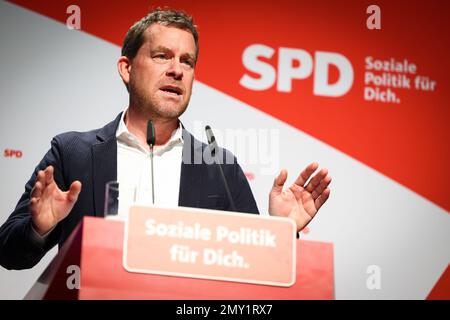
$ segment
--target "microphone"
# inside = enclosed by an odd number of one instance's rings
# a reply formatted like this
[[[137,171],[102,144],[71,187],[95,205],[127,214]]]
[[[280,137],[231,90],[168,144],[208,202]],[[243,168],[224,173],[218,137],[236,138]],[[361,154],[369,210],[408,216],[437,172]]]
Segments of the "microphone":
[[[153,166],[154,168],[153,161],[153,147],[155,143],[156,139],[155,130],[153,123],[150,119],[147,124],[147,142],[150,148],[151,168],[151,175],[152,195],[152,203],[155,204],[154,187],[154,179]]]
[[[147,142],[150,147],[154,147],[153,146],[155,143],[156,138],[154,126],[152,121],[150,120],[149,119],[147,126]]]
[[[225,189],[231,208],[233,211],[237,211],[234,202],[225,176],[219,159],[217,157],[218,144],[217,143],[214,135],[210,126],[208,124],[205,128],[207,138],[209,147],[211,151],[211,155],[216,159],[215,163],[217,164]]]
[[[216,150],[218,147],[215,137],[210,126],[208,124],[205,128],[207,138],[209,146],[211,151],[211,155],[215,158]]]

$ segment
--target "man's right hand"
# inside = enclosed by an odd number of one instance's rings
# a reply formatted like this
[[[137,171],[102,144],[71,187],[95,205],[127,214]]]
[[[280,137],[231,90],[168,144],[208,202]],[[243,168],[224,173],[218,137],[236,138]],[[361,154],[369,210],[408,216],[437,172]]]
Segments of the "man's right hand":
[[[65,218],[69,214],[78,198],[78,196],[81,190],[81,182],[75,180],[71,185],[69,190],[65,192],[61,191],[54,180],[53,175],[54,169],[52,166],[48,166],[44,171],[40,170],[37,175],[36,181],[31,193],[31,197],[30,208],[32,216],[32,221],[34,229],[41,235],[45,234],[53,228],[59,222]]]

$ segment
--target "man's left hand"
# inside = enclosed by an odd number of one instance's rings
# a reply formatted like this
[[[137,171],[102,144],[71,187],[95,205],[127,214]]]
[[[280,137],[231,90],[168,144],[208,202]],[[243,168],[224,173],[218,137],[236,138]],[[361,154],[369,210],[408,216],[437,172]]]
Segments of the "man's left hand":
[[[331,181],[330,177],[327,169],[322,169],[315,175],[311,179],[306,186],[305,184],[318,167],[318,163],[310,163],[300,174],[293,184],[288,189],[282,190],[287,178],[287,171],[283,169],[275,180],[269,196],[269,214],[275,216],[287,217],[291,218],[296,222],[297,228],[297,232],[301,231],[314,217],[323,204],[326,202],[330,194],[330,190],[328,187]]]

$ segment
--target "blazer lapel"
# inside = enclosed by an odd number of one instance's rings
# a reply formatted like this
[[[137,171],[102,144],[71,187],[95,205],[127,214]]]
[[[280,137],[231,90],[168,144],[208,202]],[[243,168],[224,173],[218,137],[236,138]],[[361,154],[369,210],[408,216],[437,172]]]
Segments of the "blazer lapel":
[[[105,187],[107,182],[117,180],[117,140],[115,135],[116,133],[117,127],[121,118],[121,113],[116,118],[116,119],[101,129],[97,135],[97,142],[92,146],[93,168],[94,209],[96,216],[103,216],[104,211],[105,193]]]
[[[202,173],[201,169],[203,165],[203,143],[196,139],[183,127],[183,131],[182,133],[184,144],[183,142],[182,158],[180,182],[179,195],[179,206],[190,207],[198,207],[200,199],[202,183]]]

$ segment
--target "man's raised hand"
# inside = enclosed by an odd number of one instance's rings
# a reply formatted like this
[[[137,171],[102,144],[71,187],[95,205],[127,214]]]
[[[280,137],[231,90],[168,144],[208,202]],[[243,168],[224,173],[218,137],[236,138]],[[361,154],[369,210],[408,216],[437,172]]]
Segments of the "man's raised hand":
[[[318,211],[328,198],[330,194],[330,190],[328,187],[332,179],[328,174],[328,169],[321,169],[316,175],[311,178],[307,185],[305,184],[318,167],[318,163],[310,163],[300,174],[294,183],[290,187],[282,190],[287,178],[287,170],[282,170],[277,178],[275,178],[273,186],[269,196],[269,211],[270,215],[286,217],[290,217],[296,222],[297,228],[297,232],[303,229],[314,217]]]
[[[32,221],[34,229],[41,235],[43,235],[52,229],[59,222],[65,218],[69,214],[78,198],[78,196],[81,190],[81,182],[75,181],[72,183],[68,191],[64,192],[60,190],[55,181],[53,176],[54,170],[53,166],[48,166],[45,170],[41,170],[38,172],[35,184],[31,192],[30,208],[32,216]]]

